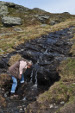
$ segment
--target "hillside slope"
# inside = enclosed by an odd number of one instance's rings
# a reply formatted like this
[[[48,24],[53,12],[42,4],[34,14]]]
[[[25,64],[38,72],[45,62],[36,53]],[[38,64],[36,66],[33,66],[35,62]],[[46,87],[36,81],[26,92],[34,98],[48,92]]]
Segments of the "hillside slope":
[[[55,113],[65,113],[69,112],[74,113],[75,99],[75,15],[72,15],[67,12],[65,12],[61,14],[53,14],[37,8],[31,9],[12,3],[6,2],[1,2],[0,0],[0,105],[1,107],[0,112],[3,113],[10,111],[9,112],[13,113],[14,111],[18,113],[22,107],[23,107],[23,112],[32,113],[30,112],[37,113]],[[26,56],[24,55],[29,55],[26,58],[32,59],[33,61],[34,67],[35,65],[37,69],[37,62],[40,66],[40,74],[36,75],[39,77],[38,75],[42,75],[43,78],[47,78],[47,82],[46,80],[45,83],[49,82],[48,76],[44,76],[48,74],[46,73],[41,73],[46,71],[45,70],[46,68],[50,69],[50,71],[48,70],[50,76],[51,71],[57,71],[60,77],[59,81],[54,83],[50,88],[48,87],[46,92],[42,91],[41,90],[42,94],[38,93],[36,89],[34,91],[32,85],[29,81],[27,86],[25,83],[21,90],[23,94],[22,96],[22,94],[19,96],[23,97],[28,94],[28,99],[31,99],[30,100],[22,103],[21,100],[14,101],[14,106],[13,104],[13,100],[11,101],[6,95],[6,90],[9,90],[10,88],[9,84],[11,84],[11,81],[6,72],[9,66],[13,64],[13,63],[21,58],[21,56],[25,57]],[[59,60],[60,62],[62,58],[64,60],[58,65],[57,65]],[[54,72],[54,76],[52,75],[53,78],[56,77]],[[44,70],[43,70],[42,66],[45,66]],[[13,110],[11,110],[11,106],[13,106]],[[3,109],[2,110],[3,106],[5,111],[2,111]],[[54,65],[55,67],[56,70],[54,70]],[[21,103],[22,104],[21,108],[20,107]],[[41,82],[44,84],[44,81]],[[36,99],[33,97],[37,97]],[[36,95],[41,94],[38,96]],[[39,58],[37,57],[40,56]],[[34,101],[36,102],[31,102]]]

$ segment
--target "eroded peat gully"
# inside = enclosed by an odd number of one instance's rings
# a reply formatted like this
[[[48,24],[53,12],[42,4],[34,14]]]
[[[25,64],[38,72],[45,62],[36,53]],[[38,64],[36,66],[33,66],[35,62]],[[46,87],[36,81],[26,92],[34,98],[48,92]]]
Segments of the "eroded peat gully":
[[[3,94],[1,90],[1,92],[4,96],[4,99],[5,97],[7,103],[7,107],[2,109],[0,109],[0,113],[19,113],[19,112],[24,113],[26,109],[27,105],[33,101],[36,101],[37,96],[41,93],[48,89],[54,82],[59,80],[60,78],[60,76],[58,72],[57,73],[57,68],[60,62],[64,59],[65,59],[70,56],[69,52],[71,47],[73,43],[70,39],[73,38],[74,31],[73,30],[74,27],[70,27],[62,30],[50,33],[48,35],[44,35],[40,37],[33,40],[31,40],[15,48],[15,51],[2,57],[0,61],[0,72],[3,73],[3,72],[5,73],[9,66],[8,65],[9,58],[14,55],[18,53],[19,54],[23,57],[25,58],[33,61],[33,65],[31,69],[26,70],[25,75],[25,83],[22,85],[19,84],[16,92],[19,94],[19,98],[18,99],[10,100],[10,98],[6,95],[10,89],[9,83],[11,86],[11,81],[6,82],[3,88],[4,88]]]

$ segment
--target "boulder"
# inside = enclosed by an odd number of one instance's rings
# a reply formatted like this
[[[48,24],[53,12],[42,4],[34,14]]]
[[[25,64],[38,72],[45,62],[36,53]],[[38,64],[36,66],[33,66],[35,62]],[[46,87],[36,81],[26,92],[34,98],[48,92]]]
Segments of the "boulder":
[[[8,10],[7,6],[0,4],[0,16],[4,16],[8,14]]]
[[[50,20],[50,25],[55,25],[57,22],[53,20],[51,22]]]
[[[44,15],[39,15],[37,18],[43,23],[47,22],[45,21],[47,20],[51,17],[50,16]]]
[[[9,17],[6,16],[2,17],[2,22],[4,26],[10,26],[17,25],[21,25],[22,23],[22,22],[21,18],[17,17]]]

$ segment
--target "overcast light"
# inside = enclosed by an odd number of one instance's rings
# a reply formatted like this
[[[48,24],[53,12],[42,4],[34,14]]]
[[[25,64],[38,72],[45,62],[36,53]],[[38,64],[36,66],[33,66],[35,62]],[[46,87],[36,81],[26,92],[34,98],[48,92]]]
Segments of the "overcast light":
[[[13,2],[17,4],[22,5],[26,7],[31,9],[34,8],[38,8],[42,9],[51,13],[59,13],[68,12],[72,14],[75,14],[75,0],[3,0],[1,1]]]

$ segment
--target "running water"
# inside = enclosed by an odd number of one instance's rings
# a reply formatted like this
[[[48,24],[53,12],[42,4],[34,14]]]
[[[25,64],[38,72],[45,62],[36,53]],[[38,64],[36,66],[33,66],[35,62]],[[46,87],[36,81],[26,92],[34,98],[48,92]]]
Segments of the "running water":
[[[37,88],[37,70],[35,73],[35,84],[32,86],[35,88]]]
[[[47,54],[48,50],[47,48],[46,51],[45,50],[44,54]]]
[[[30,81],[32,84],[33,80],[33,76],[35,80],[35,84],[32,86],[35,88],[37,88],[37,70],[34,68],[31,73],[31,79]],[[35,73],[35,77],[34,75]]]
[[[33,73],[33,69],[31,73],[31,78],[30,82],[32,82]]]

